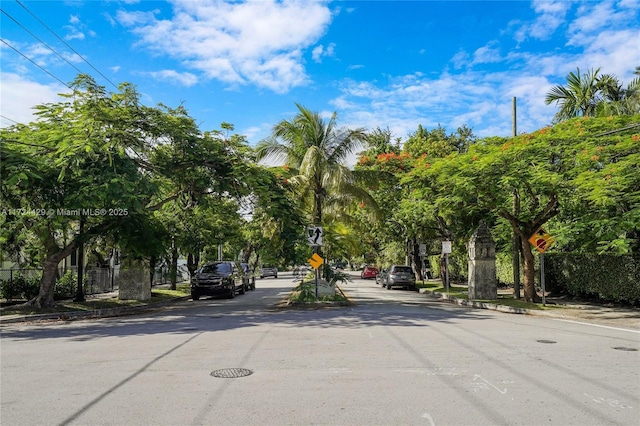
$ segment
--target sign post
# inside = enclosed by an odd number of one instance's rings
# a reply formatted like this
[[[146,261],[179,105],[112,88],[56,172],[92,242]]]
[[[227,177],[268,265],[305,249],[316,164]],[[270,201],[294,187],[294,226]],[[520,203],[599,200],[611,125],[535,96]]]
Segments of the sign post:
[[[541,228],[540,228],[527,240],[536,247],[540,254],[540,265],[542,298],[542,302],[543,306],[546,306],[545,284],[544,261],[544,252],[556,241],[553,237]]]
[[[452,252],[452,245],[451,241],[442,241],[442,253],[444,254],[445,258],[445,288],[447,293],[449,293],[449,283],[448,262],[448,254]]]
[[[308,244],[314,248],[314,253],[308,261],[315,270],[315,293],[316,301],[318,298],[318,283],[319,273],[318,269],[322,264],[324,260],[318,255],[318,247],[323,245],[323,228],[318,226],[307,226],[307,234]]]

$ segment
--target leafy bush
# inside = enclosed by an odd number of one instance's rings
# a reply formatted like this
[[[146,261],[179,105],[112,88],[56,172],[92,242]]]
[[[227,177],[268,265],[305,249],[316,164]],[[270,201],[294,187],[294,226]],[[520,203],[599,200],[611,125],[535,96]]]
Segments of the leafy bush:
[[[452,253],[448,255],[449,277],[451,281],[467,282],[468,278],[468,257],[465,251],[464,253]],[[431,271],[432,277],[442,279],[444,276],[444,259],[439,255],[432,255],[424,260],[427,261]]]
[[[545,254],[545,277],[549,290],[558,293],[586,299],[596,299],[600,301],[621,302],[636,304],[640,304],[640,256],[627,256],[563,253]]]
[[[4,298],[8,300],[20,299],[20,298],[28,300],[33,298],[38,295],[40,286],[40,279],[36,277],[26,277],[20,274],[18,274],[11,280],[7,280],[0,282],[0,295]]]
[[[55,299],[62,299],[67,298],[72,296],[76,293],[77,289],[77,277],[71,270],[67,270],[63,276],[57,281],[55,285],[54,296]]]
[[[324,279],[332,285],[334,285],[338,282],[350,282],[352,281],[351,277],[347,274],[339,270],[333,268],[328,265],[324,264],[322,268]]]

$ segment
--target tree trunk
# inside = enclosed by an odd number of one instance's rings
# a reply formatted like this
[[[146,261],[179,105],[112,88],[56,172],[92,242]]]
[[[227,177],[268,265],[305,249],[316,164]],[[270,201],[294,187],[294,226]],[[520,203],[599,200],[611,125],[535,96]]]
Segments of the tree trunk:
[[[40,309],[55,306],[54,295],[58,264],[75,250],[77,243],[76,239],[73,240],[62,249],[56,244],[55,237],[52,231],[47,231],[47,236],[45,240],[46,258],[43,267],[43,273],[40,284],[39,294],[34,298],[25,304],[35,306]]]
[[[153,288],[153,283],[155,274],[155,270],[157,263],[157,258],[154,254],[150,257],[149,264],[149,270],[150,288]]]
[[[527,302],[539,302],[540,300],[535,289],[535,260],[529,243],[525,238],[521,238],[523,254],[524,289],[524,300]]]
[[[199,262],[200,258],[200,254],[199,253],[195,254],[191,253],[188,253],[187,258],[187,266],[189,273],[190,278],[194,276],[196,272]]]
[[[177,245],[174,237],[174,241],[172,247],[171,259],[170,270],[170,290],[177,290],[177,272],[178,250]]]

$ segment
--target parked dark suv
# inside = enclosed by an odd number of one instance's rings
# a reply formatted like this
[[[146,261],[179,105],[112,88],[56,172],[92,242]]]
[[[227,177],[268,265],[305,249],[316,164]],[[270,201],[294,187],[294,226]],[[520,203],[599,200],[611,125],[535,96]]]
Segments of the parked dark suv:
[[[407,265],[392,265],[387,272],[382,283],[383,287],[390,289],[393,287],[403,287],[412,290],[416,290],[416,286],[415,275],[412,267]]]
[[[193,300],[198,300],[202,294],[211,296],[220,295],[225,295],[229,298],[234,298],[236,293],[244,294],[246,289],[245,284],[245,275],[240,265],[229,261],[207,263],[199,269],[191,280],[191,296]]]

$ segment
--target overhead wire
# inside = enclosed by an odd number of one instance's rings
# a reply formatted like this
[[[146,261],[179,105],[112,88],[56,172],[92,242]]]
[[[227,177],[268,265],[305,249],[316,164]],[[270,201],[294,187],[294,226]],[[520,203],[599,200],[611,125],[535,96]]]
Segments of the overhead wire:
[[[92,64],[83,56],[71,46],[39,18],[19,0],[15,0],[18,5],[19,5],[27,12],[37,21],[50,32],[68,48],[87,64],[103,78],[115,88],[118,89],[120,88],[114,83]]]
[[[63,81],[52,73],[37,63],[14,47],[5,40],[0,38],[0,41],[20,55],[27,60],[37,67],[68,88],[71,88],[69,84]]]
[[[79,73],[83,72],[73,64],[45,42],[38,37],[30,31],[14,18],[10,15],[4,10],[0,10],[21,28],[41,43],[52,52],[72,67]]]

